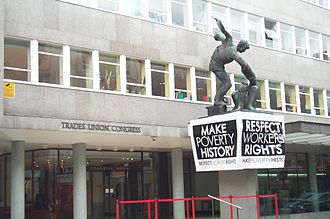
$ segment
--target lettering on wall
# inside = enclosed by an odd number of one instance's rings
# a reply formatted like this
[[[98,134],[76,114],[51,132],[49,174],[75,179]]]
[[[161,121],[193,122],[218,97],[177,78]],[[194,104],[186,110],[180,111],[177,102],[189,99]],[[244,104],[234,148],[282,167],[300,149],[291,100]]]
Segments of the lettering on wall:
[[[61,125],[61,129],[68,130],[81,130],[92,131],[111,132],[130,133],[141,133],[141,127],[137,126],[126,126],[116,125],[102,124],[98,124],[79,122],[63,122],[62,120]]]

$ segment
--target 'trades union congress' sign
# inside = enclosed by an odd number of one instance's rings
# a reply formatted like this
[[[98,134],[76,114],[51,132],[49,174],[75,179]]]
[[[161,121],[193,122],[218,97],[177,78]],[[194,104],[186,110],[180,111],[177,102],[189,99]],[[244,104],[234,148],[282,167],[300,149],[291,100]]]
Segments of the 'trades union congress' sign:
[[[285,142],[284,119],[282,116],[277,116],[263,113],[245,112],[236,112],[190,121],[189,128],[196,169],[196,171],[209,171],[230,170],[249,169],[272,168],[283,168],[285,160]]]

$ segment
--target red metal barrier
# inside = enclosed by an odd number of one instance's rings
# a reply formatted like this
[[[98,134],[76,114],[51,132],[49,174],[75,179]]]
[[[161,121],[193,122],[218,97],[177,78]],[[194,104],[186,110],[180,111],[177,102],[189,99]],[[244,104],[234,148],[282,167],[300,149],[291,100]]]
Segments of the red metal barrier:
[[[159,198],[144,200],[123,200],[125,201],[116,200],[116,219],[120,219],[120,205],[135,204],[147,204],[148,208],[148,219],[151,219],[151,203],[154,203],[154,219],[159,219],[158,211],[159,213],[159,203],[173,203],[177,201],[185,201],[185,211],[186,215],[185,219],[190,219],[190,215],[189,202],[191,202],[191,211],[192,219],[196,219],[195,204],[196,201],[207,201],[212,199],[208,197],[192,197],[190,198],[184,198],[162,199],[157,199]],[[278,194],[273,194],[271,195],[259,195],[237,196],[231,196],[233,195],[225,196],[218,196],[215,198],[224,199],[229,199],[231,204],[233,204],[234,199],[248,199],[255,198],[256,200],[257,219],[260,219],[260,198],[274,198],[275,205],[276,219],[279,219],[278,214],[279,213],[278,206]],[[230,205],[230,219],[234,219],[233,207],[234,206]]]

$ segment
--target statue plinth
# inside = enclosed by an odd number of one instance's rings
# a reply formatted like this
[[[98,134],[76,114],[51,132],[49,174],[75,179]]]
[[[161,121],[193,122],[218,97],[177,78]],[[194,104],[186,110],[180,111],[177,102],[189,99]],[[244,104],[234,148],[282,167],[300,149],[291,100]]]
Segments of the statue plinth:
[[[226,105],[216,106],[212,105],[214,106],[205,107],[207,108],[208,116],[212,116],[221,114],[225,114],[227,111],[227,107]]]

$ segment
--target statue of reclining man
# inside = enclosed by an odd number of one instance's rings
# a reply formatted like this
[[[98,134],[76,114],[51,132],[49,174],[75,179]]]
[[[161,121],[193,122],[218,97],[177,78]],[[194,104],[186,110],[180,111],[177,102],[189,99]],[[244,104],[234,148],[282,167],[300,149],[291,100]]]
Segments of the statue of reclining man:
[[[223,42],[215,50],[211,58],[209,65],[209,70],[213,72],[216,76],[222,83],[222,85],[217,87],[216,94],[214,100],[214,106],[224,107],[227,104],[224,100],[224,96],[231,87],[232,85],[230,79],[225,70],[225,64],[230,63],[235,60],[241,67],[241,71],[244,75],[249,81],[249,85],[242,85],[243,87],[237,92],[233,93],[232,97],[233,97],[235,105],[234,110],[240,110],[245,109],[254,110],[253,104],[254,104],[258,90],[258,86],[256,84],[256,79],[255,74],[247,63],[240,57],[239,53],[245,52],[246,50],[250,48],[249,44],[246,40],[241,40],[235,48],[232,37],[225,29],[221,21],[215,18],[214,17],[220,30],[223,34],[217,33],[214,36],[214,40]],[[223,35],[226,37],[224,39]]]

